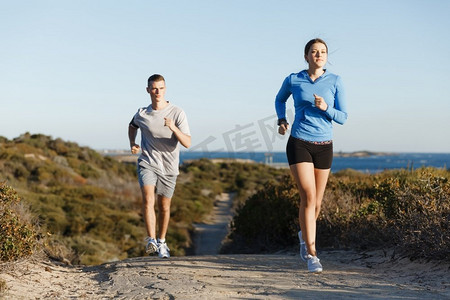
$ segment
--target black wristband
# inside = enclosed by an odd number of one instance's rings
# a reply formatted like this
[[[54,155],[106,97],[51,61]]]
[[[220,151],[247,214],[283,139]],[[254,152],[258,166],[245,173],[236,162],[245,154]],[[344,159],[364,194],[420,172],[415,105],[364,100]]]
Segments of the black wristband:
[[[289,125],[287,124],[289,124],[285,118],[280,118],[282,119],[278,119],[278,124],[277,122],[278,126],[279,126],[284,123],[285,124]]]

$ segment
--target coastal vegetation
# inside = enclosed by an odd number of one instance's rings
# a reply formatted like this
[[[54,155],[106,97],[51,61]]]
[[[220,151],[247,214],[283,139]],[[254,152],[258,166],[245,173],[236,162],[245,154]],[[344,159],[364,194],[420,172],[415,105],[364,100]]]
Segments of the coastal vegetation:
[[[450,173],[448,169],[422,168],[414,170],[393,170],[371,175],[349,170],[344,170],[331,175],[327,188],[317,225],[318,249],[354,249],[358,250],[395,249],[393,256],[409,257],[410,259],[445,260],[450,261]],[[232,223],[231,241],[222,251],[237,253],[256,253],[273,252],[298,247],[297,233],[299,229],[298,220],[299,195],[292,179],[287,175],[280,183],[266,185],[239,207]]]
[[[35,224],[39,227],[38,238],[38,248],[45,251],[51,257],[71,263],[94,264],[139,254],[138,245],[142,238],[142,228],[139,213],[139,194],[135,182],[135,175],[132,167],[102,156],[95,151],[86,147],[81,147],[74,143],[39,134],[33,135],[26,133],[11,141],[4,138],[0,140],[0,182],[14,189],[20,197],[22,203],[29,208],[30,213],[35,216]]]
[[[52,138],[44,135],[26,133],[12,140],[0,137],[0,173],[2,209],[0,213],[12,211],[20,217],[9,214],[11,220],[23,225],[23,233],[19,232],[20,227],[2,215],[2,233],[15,250],[25,256],[38,249],[45,251],[50,257],[73,264],[98,264],[109,261],[144,255],[144,239],[146,235],[141,210],[141,196],[135,170],[135,164],[121,163],[110,157],[104,156],[87,147],[82,147],[75,143]],[[237,203],[242,202],[258,190],[266,181],[275,179],[286,171],[270,168],[260,164],[243,164],[230,161],[215,163],[208,160],[196,160],[181,166],[176,190],[172,201],[171,214],[171,221],[167,238],[173,255],[185,255],[191,252],[192,245],[191,236],[194,223],[203,221],[213,208],[215,196],[223,192],[233,191],[237,193]],[[1,262],[16,258],[9,248],[4,248],[7,259],[2,257]],[[19,241],[13,234],[23,237],[24,241]],[[18,209],[19,203],[24,209]]]
[[[1,182],[0,185],[0,261],[6,262],[16,260],[31,255],[36,246],[38,229],[36,227],[28,210],[21,201],[15,190]]]
[[[13,140],[0,137],[0,214],[1,236],[0,260],[4,262],[16,260],[42,250],[50,257],[71,264],[97,264],[120,259],[145,255],[143,239],[146,235],[141,210],[141,198],[134,164],[122,163],[86,147],[44,135],[27,133]],[[322,211],[318,221],[318,249],[396,249],[395,255],[412,258],[449,259],[450,245],[450,192],[449,171],[445,169],[421,168],[389,171],[370,175],[347,169],[331,175],[326,192]],[[236,195],[234,206],[236,213],[231,225],[232,230],[227,243],[223,249],[223,253],[268,253],[283,250],[295,250],[298,245],[298,193],[287,169],[278,169],[256,163],[245,163],[228,160],[215,161],[200,159],[182,164],[171,208],[171,221],[167,238],[173,255],[191,254],[193,224],[203,221],[212,210],[217,194],[233,191]]]

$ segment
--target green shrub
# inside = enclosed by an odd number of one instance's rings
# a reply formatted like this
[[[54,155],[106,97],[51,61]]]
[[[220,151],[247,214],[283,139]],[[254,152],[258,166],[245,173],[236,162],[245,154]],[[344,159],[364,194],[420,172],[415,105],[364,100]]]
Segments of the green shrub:
[[[395,241],[407,252],[414,258],[421,257],[440,259],[449,259],[448,254],[450,251],[450,225],[450,183],[448,177],[443,177],[437,174],[430,169],[422,169],[413,173],[417,175],[413,178],[403,178],[399,176],[394,177],[390,180],[385,180],[379,186],[380,192],[375,195],[375,199],[379,201],[383,208],[383,212],[389,221],[388,227],[392,232]],[[386,193],[387,186],[394,193]]]
[[[41,213],[41,216],[43,223],[51,233],[63,234],[68,231],[67,230],[70,223],[66,216],[65,212],[60,208],[59,207],[55,207],[50,210],[43,211],[43,213]]]
[[[359,177],[352,180],[348,178],[336,177],[330,178],[329,187],[326,196],[328,200],[324,207],[318,224],[320,231],[319,235],[323,246],[338,247],[342,246],[365,249],[377,247],[396,247],[398,251],[412,258],[445,258],[450,249],[449,230],[450,200],[449,171],[429,168],[423,168],[412,171],[404,170],[389,171],[367,177]]]
[[[231,226],[232,232],[231,238],[239,240],[241,245],[238,246],[241,252],[250,252],[255,253],[273,251],[285,248],[293,245],[298,229],[298,195],[290,178],[287,176],[281,179],[281,184],[277,184],[269,183],[246,201],[244,205],[238,208]]]
[[[8,142],[8,139],[6,137],[0,136],[0,143],[4,143]]]
[[[119,250],[114,243],[110,242],[106,242],[94,235],[85,235],[81,236],[77,236],[66,241],[74,252],[79,254],[80,258],[80,263],[87,265],[97,265],[105,262],[119,260],[127,258],[127,254]]]
[[[37,245],[37,232],[35,227],[28,219],[27,212],[23,210],[21,200],[15,191],[4,183],[0,183],[0,257],[0,261],[10,261],[31,255]]]
[[[346,170],[330,176],[317,226],[317,248],[333,248],[376,249],[394,247],[398,253],[411,258],[421,258],[441,260],[449,260],[450,246],[450,192],[449,171],[430,168],[423,168],[412,171],[406,170],[385,171],[379,174],[371,175]],[[298,244],[296,233],[298,229],[297,220],[297,203],[299,198],[292,181],[287,178],[279,184],[270,184],[247,200],[234,217],[231,236],[232,240],[227,251],[248,252],[271,251],[279,250],[289,246]],[[253,248],[246,248],[245,245],[253,245]]]

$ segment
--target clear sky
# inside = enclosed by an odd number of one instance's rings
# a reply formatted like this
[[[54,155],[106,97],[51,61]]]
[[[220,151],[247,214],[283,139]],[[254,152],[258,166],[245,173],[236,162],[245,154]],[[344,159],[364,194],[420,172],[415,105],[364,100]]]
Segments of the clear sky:
[[[167,91],[166,98],[186,111],[191,129],[193,149],[213,151],[283,151],[287,140],[276,135],[274,100],[284,78],[307,67],[303,57],[304,44],[312,38],[321,37],[329,44],[329,70],[342,76],[346,88],[349,116],[346,125],[334,125],[335,151],[450,152],[450,0],[386,0],[310,1],[290,0],[164,1],[136,0],[126,1],[94,0],[14,1],[0,0],[0,135],[12,139],[25,132],[45,134],[97,149],[128,149],[127,127],[129,122],[139,107],[148,106],[150,99],[145,90],[147,78],[155,72],[166,77]],[[287,103],[292,115],[292,98]]]

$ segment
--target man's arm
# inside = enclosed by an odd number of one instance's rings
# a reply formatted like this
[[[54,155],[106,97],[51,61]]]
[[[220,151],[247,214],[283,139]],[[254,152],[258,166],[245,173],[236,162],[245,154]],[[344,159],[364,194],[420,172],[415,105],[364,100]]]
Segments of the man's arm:
[[[191,145],[191,136],[187,135],[180,131],[180,129],[174,124],[173,120],[166,118],[165,119],[165,126],[168,126],[170,130],[174,133],[179,142],[186,148],[189,148]]]
[[[136,128],[131,125],[130,124],[128,130],[128,134],[130,145],[131,151],[133,154],[137,154],[138,153],[140,148],[139,145],[136,144],[135,141],[137,134],[138,128]]]

